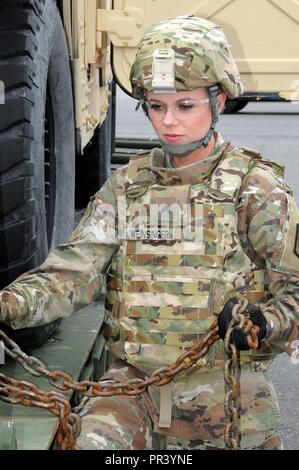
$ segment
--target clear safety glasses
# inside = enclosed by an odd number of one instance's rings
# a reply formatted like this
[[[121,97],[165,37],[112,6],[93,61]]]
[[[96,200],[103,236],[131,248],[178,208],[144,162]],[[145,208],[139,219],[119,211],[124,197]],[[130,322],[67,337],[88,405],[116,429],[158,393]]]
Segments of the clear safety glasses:
[[[210,101],[209,97],[204,99],[185,99],[179,100],[170,106],[158,100],[151,99],[145,102],[143,107],[145,107],[145,113],[146,111],[151,119],[151,117],[158,118],[163,118],[170,111],[171,113],[177,120],[182,121],[186,120],[193,116],[197,115]]]

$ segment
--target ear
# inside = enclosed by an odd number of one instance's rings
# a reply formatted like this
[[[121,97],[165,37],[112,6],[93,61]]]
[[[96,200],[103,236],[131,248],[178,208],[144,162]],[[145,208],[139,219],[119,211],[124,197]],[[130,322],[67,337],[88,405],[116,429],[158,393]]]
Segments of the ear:
[[[220,115],[222,111],[223,111],[227,97],[226,93],[222,91],[218,94],[217,99],[218,103],[217,110]]]

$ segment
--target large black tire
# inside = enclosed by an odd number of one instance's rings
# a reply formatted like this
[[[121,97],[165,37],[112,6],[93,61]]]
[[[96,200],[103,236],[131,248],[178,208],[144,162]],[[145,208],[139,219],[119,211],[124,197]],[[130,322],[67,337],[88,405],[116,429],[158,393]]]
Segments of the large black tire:
[[[0,79],[5,85],[5,103],[0,105],[0,287],[6,285],[23,272],[41,263],[46,256],[50,248],[66,240],[73,227],[74,215],[75,142],[72,85],[69,59],[64,30],[55,0],[0,0]]]
[[[248,101],[246,100],[237,100],[239,99],[231,100],[230,99],[226,101],[226,102],[224,110],[224,114],[232,114],[237,112],[243,109],[248,103]]]

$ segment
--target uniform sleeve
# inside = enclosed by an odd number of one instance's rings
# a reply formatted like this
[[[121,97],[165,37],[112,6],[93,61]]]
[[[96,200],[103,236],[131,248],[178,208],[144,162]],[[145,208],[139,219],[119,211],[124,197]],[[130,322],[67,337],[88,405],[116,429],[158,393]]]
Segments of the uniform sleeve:
[[[47,323],[59,318],[66,317],[89,303],[99,296],[105,289],[106,284],[105,271],[114,253],[118,250],[120,243],[117,237],[116,223],[117,219],[116,214],[117,207],[112,177],[91,200],[79,224],[72,234],[68,243],[59,246],[51,252],[42,265],[22,275],[0,293],[0,305],[1,321],[16,329]]]
[[[290,355],[295,354],[298,336],[299,308],[299,216],[292,191],[283,181],[264,171],[258,171],[249,177],[241,197],[244,203],[239,215],[239,231],[241,240],[246,252],[259,267],[266,268],[269,282],[269,289],[272,296],[263,312],[267,320],[267,334],[265,340],[272,350],[279,352],[285,351]]]

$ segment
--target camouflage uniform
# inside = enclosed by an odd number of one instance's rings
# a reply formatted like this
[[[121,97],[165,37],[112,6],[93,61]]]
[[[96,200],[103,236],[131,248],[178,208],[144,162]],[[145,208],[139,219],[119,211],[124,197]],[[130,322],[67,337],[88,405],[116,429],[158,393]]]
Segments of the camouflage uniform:
[[[276,429],[281,422],[275,391],[264,375],[277,352],[294,353],[299,311],[299,251],[298,230],[299,218],[291,189],[284,183],[282,168],[249,149],[237,149],[215,134],[216,143],[213,153],[205,159],[187,166],[171,169],[166,155],[159,149],[133,156],[127,166],[117,170],[93,198],[69,242],[53,251],[41,266],[22,276],[0,293],[1,305],[1,319],[14,328],[21,328],[52,321],[57,318],[70,315],[105,291],[107,272],[106,321],[106,336],[117,359],[104,378],[123,381],[128,378],[148,376],[156,369],[171,363],[204,335],[228,299],[238,293],[243,295],[252,303],[261,307],[268,323],[267,335],[259,350],[241,351],[241,428],[243,449],[281,448]],[[224,400],[223,364],[225,359],[223,341],[218,341],[210,349],[206,357],[190,370],[178,375],[172,383],[160,389],[152,387],[140,397],[121,397],[85,399],[78,409],[82,417],[82,433],[78,440],[79,448],[86,449],[223,448]],[[225,73],[210,78],[205,87],[219,81],[232,98],[240,93],[241,87],[225,44],[221,43]],[[213,42],[220,42],[222,36],[213,30]],[[178,50],[188,58],[188,51]],[[205,68],[206,78],[212,72]],[[143,80],[148,78],[144,69]]]
[[[251,152],[239,150],[224,142],[215,153],[203,161],[176,169],[164,168],[164,155],[158,150],[133,157],[129,166],[118,169],[92,200],[69,242],[53,251],[43,265],[22,276],[1,293],[1,314],[4,321],[16,328],[33,325],[69,315],[98,296],[105,288],[104,274],[109,266],[107,305],[109,334],[111,338],[111,348],[117,356],[135,366],[135,373],[144,375],[175,360],[178,355],[191,346],[204,334],[227,298],[234,292],[242,292],[250,301],[261,305],[272,329],[259,351],[242,351],[242,419],[243,445],[250,441],[250,448],[259,446],[281,422],[275,393],[263,374],[276,353],[285,350],[292,354],[291,343],[297,338],[299,261],[296,252],[296,227],[299,221],[292,194],[279,175],[279,167]],[[177,377],[172,387],[172,420],[169,428],[159,427],[160,392],[152,387],[143,398],[129,399],[130,407],[119,406],[127,419],[135,413],[137,422],[141,414],[148,423],[143,428],[134,424],[133,429],[147,431],[144,438],[134,435],[148,449],[153,443],[149,427],[155,434],[168,436],[170,447],[178,436],[192,446],[221,447],[224,421],[223,402],[224,385],[222,375],[223,360],[223,343],[219,341],[211,349],[205,361],[196,368]],[[135,217],[138,205],[148,206],[155,196],[160,204],[165,201],[183,204],[188,194],[202,207],[203,243],[199,247],[193,240],[128,240],[118,238],[115,229],[119,215],[118,198],[125,193],[128,218]],[[101,413],[97,409],[104,404],[104,415],[110,426],[117,421],[116,404],[128,398],[99,398],[90,400],[83,409],[83,430],[79,443],[80,447],[95,446]],[[120,428],[113,425],[113,446],[119,441],[114,435]],[[132,374],[132,368],[122,367],[127,374]],[[107,402],[112,402],[106,417]],[[113,367],[109,377],[116,377]],[[128,228],[135,224],[128,219]],[[146,418],[145,407],[152,421]],[[99,437],[105,448],[106,441]],[[128,440],[126,447],[134,445]]]

